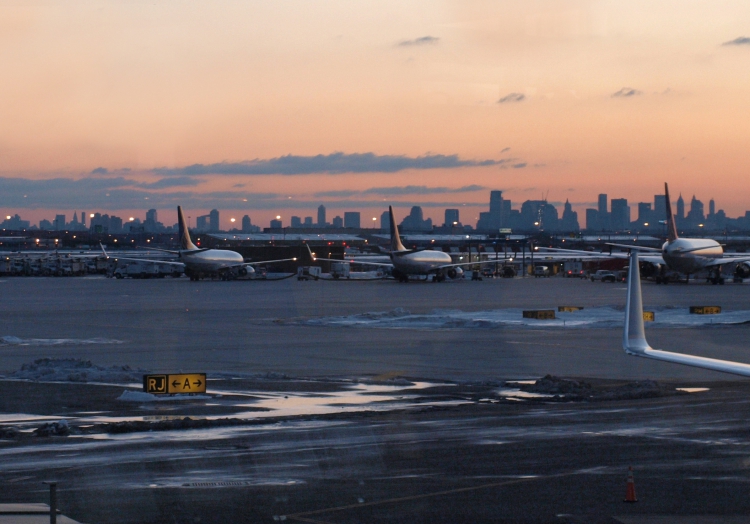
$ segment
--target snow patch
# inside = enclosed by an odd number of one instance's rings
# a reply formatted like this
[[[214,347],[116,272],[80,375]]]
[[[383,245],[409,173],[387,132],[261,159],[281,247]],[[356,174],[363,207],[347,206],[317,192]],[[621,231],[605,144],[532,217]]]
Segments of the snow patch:
[[[556,312],[556,319],[540,320],[523,318],[523,310],[514,308],[497,310],[466,312],[458,310],[444,310],[438,309],[426,314],[413,314],[401,307],[389,311],[371,312],[354,315],[301,320],[300,323],[307,325],[333,327],[346,327],[436,329],[492,329],[517,327],[550,328],[621,328],[624,321],[624,312],[622,307],[607,306],[589,308],[573,312]],[[648,328],[669,327],[697,327],[715,325],[742,324],[750,321],[750,310],[724,312],[717,315],[698,315],[690,314],[688,308],[654,308],[656,321],[647,323]]]
[[[78,359],[44,358],[36,360],[32,363],[23,364],[21,369],[8,375],[11,378],[37,381],[54,382],[95,382],[124,383],[141,382],[145,371],[132,369],[128,366],[113,366],[109,368],[95,365],[91,361]]]
[[[44,339],[40,338],[24,339],[13,336],[2,336],[0,339],[0,346],[48,346],[71,345],[113,344],[120,344],[124,342],[120,340],[102,338],[80,339],[68,339],[64,338],[56,339]]]

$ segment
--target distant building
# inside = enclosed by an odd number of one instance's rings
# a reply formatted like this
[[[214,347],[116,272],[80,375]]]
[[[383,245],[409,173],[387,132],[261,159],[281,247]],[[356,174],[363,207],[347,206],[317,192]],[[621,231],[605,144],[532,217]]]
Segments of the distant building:
[[[577,212],[572,210],[572,206],[566,198],[562,219],[560,222],[560,229],[564,231],[570,232],[579,231],[580,227],[579,228],[578,217]]]
[[[654,200],[653,217],[655,221],[660,221],[666,219],[666,195],[654,195]]]
[[[423,212],[421,206],[413,206],[409,215],[404,218],[400,224],[402,229],[406,231],[432,231],[432,219],[423,219]]]
[[[344,228],[353,228],[360,229],[361,218],[360,212],[344,212]]]
[[[681,194],[681,192],[676,203],[676,213],[675,218],[680,221],[684,220],[685,218],[685,207],[684,200]]]
[[[630,223],[630,210],[627,199],[622,198],[620,199],[611,199],[610,228],[614,230],[625,230],[629,229]]]
[[[332,222],[332,226],[333,228],[337,228],[339,229],[344,227],[344,220],[338,215],[333,218]]]
[[[214,209],[209,212],[209,232],[216,232],[220,231],[220,227],[219,210]]]
[[[110,216],[109,221],[109,233],[118,233],[122,232],[123,228],[123,222],[122,218],[115,216]]]
[[[283,227],[282,221],[279,219],[272,219],[270,222],[270,228],[273,229],[282,229]]]
[[[652,217],[652,207],[650,203],[638,203],[638,208],[637,224],[639,228],[644,227],[649,227],[645,225],[647,224],[650,226],[656,224]]]
[[[54,223],[54,230],[64,230],[66,226],[66,216],[62,214],[58,214],[55,218]]]
[[[302,222],[299,216],[291,216],[290,222],[292,228],[301,228],[302,226]]]
[[[18,214],[12,215],[14,216],[7,215],[5,220],[0,224],[0,228],[8,230],[20,230],[29,229],[31,222],[22,220]],[[51,223],[50,228],[51,230]]]
[[[587,208],[586,211],[586,229],[590,231],[600,231],[601,229],[599,222],[599,213],[597,209]]]
[[[53,228],[52,224],[49,220],[43,219],[39,221],[39,229],[47,231],[48,230],[52,230]]]
[[[460,226],[459,213],[459,209],[445,209],[445,219],[444,226],[449,227]]]
[[[324,205],[320,205],[318,208],[317,215],[317,226],[323,228],[321,227],[326,227],[327,223],[326,222],[326,209]]]
[[[381,214],[380,219],[381,229],[384,231],[389,231],[390,229],[390,215],[389,211],[385,211]]]
[[[209,215],[201,215],[196,218],[196,230],[199,232],[207,232],[209,229]]]
[[[241,225],[242,229],[242,233],[254,233],[260,231],[260,227],[252,225],[250,217],[247,214],[242,217]]]
[[[304,227],[313,227],[313,218],[309,216],[304,218],[304,224],[303,222]]]

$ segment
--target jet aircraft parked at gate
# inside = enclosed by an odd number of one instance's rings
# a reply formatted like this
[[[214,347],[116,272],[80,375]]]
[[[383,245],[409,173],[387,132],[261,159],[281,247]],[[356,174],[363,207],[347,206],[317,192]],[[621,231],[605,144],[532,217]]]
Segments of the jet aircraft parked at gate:
[[[735,275],[741,278],[750,278],[750,256],[745,254],[737,255],[724,253],[722,245],[713,239],[695,238],[682,238],[678,236],[676,225],[672,211],[667,182],[665,182],[667,238],[661,249],[638,246],[637,249],[646,253],[639,259],[655,267],[657,284],[669,282],[664,273],[664,269],[670,269],[686,275],[688,280],[690,275],[703,271],[709,271],[709,280],[714,284],[724,284],[721,270],[723,265],[732,263],[737,264]],[[570,250],[562,250],[547,248],[549,251],[574,255],[578,252],[581,256],[599,258],[603,257],[620,258],[628,258],[627,253],[613,253],[609,254]],[[610,243],[608,245],[630,249],[637,246]]]
[[[246,262],[240,253],[230,250],[219,249],[199,248],[192,242],[182,209],[177,206],[180,250],[170,250],[151,248],[155,250],[178,255],[180,262],[162,261],[158,263],[165,264],[184,265],[186,274],[193,280],[199,280],[206,276],[218,276],[223,280],[227,280],[242,276],[252,276],[255,272],[253,265],[267,264],[271,263],[297,260],[293,258],[252,262]],[[120,260],[133,261],[143,261],[143,259],[115,257]]]
[[[495,264],[499,260],[453,263],[449,254],[441,251],[418,249],[407,249],[401,241],[391,205],[389,206],[390,226],[390,251],[389,256],[392,263],[376,262],[370,262],[359,259],[355,260],[343,260],[316,258],[316,260],[324,260],[334,262],[343,262],[392,268],[392,275],[401,282],[408,282],[410,275],[432,276],[434,281],[443,281],[447,278],[456,279],[463,276],[463,266],[474,266],[478,264]]]

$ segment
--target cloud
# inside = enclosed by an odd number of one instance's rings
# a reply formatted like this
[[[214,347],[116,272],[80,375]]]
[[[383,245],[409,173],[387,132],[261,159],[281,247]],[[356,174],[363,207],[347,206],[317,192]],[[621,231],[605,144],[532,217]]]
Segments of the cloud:
[[[108,169],[107,169],[103,167],[99,167],[94,169],[91,171],[91,174],[108,174]]]
[[[510,147],[506,147],[501,150],[501,153],[504,153],[510,151],[511,148]]]
[[[428,36],[424,36],[411,40],[405,40],[398,43],[398,46],[412,46],[433,45],[438,43],[440,39],[439,37]]]
[[[733,46],[746,45],[750,45],[750,37],[739,37],[735,39],[721,44],[723,46]]]
[[[164,178],[152,183],[144,183],[138,184],[138,186],[147,189],[163,189],[172,187],[191,186],[195,186],[201,183],[201,180],[191,177],[183,176],[181,177],[174,177]]]
[[[526,162],[522,162],[520,163],[514,164],[511,166],[515,169],[519,169],[527,167],[527,163]]]
[[[496,102],[500,104],[509,103],[515,103],[524,101],[526,98],[524,94],[520,93],[515,93],[515,92],[504,96]]]
[[[488,188],[477,185],[469,185],[456,188],[420,186],[409,185],[407,186],[381,187],[370,188],[362,191],[346,191],[348,190],[319,192],[314,194],[315,197],[321,197],[344,198],[359,195],[365,196],[370,195],[396,196],[405,195],[453,194],[485,190]]]
[[[320,174],[366,173],[392,173],[410,169],[421,170],[500,165],[504,160],[465,160],[456,155],[435,155],[429,154],[419,157],[411,157],[400,155],[377,155],[373,153],[360,153],[348,154],[337,152],[327,155],[305,156],[289,155],[268,159],[259,159],[234,163],[226,162],[210,164],[195,164],[180,168],[159,168],[152,171],[156,174],[190,176],[214,174],[241,175],[297,175]]]
[[[643,95],[641,91],[631,88],[627,87],[623,87],[623,88],[616,92],[611,95],[611,97],[630,97],[639,95]]]

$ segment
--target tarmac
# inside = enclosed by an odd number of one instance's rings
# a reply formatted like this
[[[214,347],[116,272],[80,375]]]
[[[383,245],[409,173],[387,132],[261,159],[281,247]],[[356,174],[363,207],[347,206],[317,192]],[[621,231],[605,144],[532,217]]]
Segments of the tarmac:
[[[621,348],[622,328],[496,327],[387,328],[310,325],[309,320],[388,313],[398,308],[420,315],[445,310],[479,313],[506,309],[551,309],[563,304],[595,308],[624,306],[626,286],[556,278],[403,285],[388,281],[352,282],[190,282],[186,279],[142,281],[103,279],[0,279],[4,300],[0,304],[0,374],[0,427],[16,426],[21,431],[0,441],[0,502],[48,502],[42,480],[58,479],[58,505],[65,515],[80,522],[390,522],[733,523],[750,516],[750,427],[747,422],[750,386],[746,379],[625,356]],[[9,376],[37,358],[83,358],[101,366],[129,366],[131,372],[207,372],[210,398],[178,402],[122,402],[123,390],[137,390],[133,381],[116,384],[69,382],[20,381]],[[649,339],[653,347],[748,362],[748,323],[649,329]],[[593,399],[504,397],[505,381],[539,378],[547,374],[573,378],[604,390],[651,378],[671,394],[637,398]],[[750,285],[656,285],[645,283],[643,300],[647,308],[685,308],[696,305],[721,305],[724,312],[750,310]],[[34,437],[33,428],[63,418],[74,428],[68,436]],[[626,474],[633,466],[638,503],[624,504]],[[119,421],[142,421],[132,432],[114,433],[109,425]],[[298,401],[301,411],[273,413],[273,399],[286,406]],[[319,398],[329,399],[323,412],[311,410]],[[344,397],[353,388],[360,392],[354,406]]]

